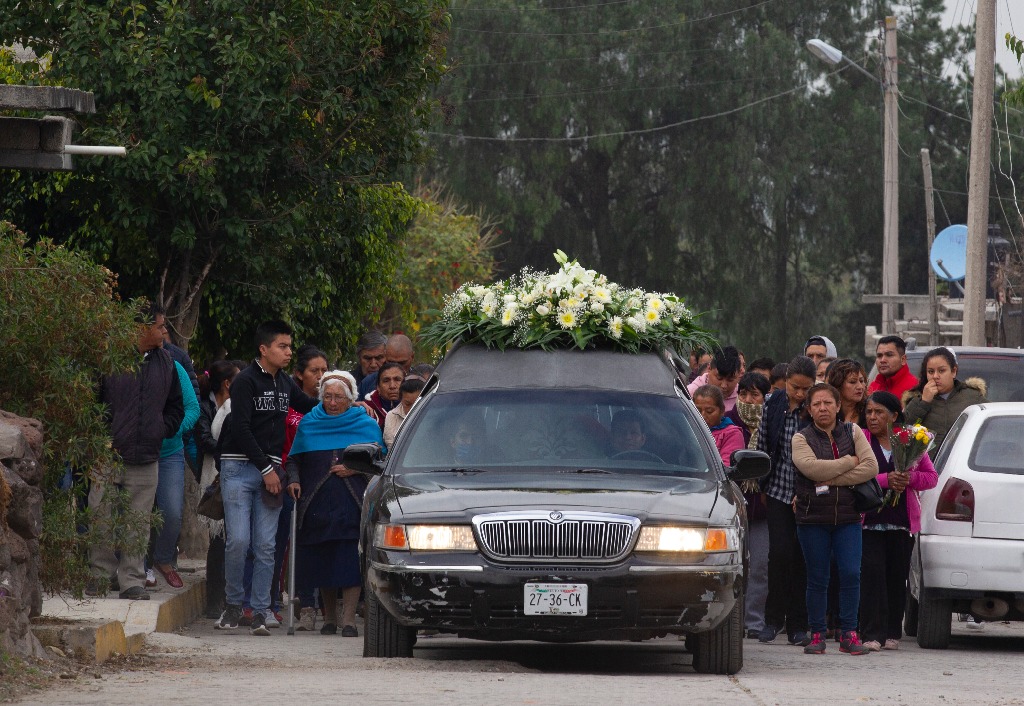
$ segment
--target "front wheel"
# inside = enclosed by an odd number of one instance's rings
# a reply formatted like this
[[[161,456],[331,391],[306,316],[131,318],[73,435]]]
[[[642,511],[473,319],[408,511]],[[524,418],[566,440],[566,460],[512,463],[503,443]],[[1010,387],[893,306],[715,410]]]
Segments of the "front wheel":
[[[366,591],[365,603],[364,646],[363,657],[412,657],[416,634],[416,629],[400,625],[381,604],[376,595],[371,591]]]
[[[741,592],[729,616],[722,624],[712,631],[697,634],[693,643],[693,667],[698,673],[731,675],[739,672],[743,665],[743,640],[744,596]]]

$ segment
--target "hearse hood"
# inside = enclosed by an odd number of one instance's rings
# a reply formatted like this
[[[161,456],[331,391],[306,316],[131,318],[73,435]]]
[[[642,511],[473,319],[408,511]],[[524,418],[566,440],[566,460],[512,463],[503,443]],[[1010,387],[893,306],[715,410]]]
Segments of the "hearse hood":
[[[468,473],[434,472],[405,473],[390,477],[401,513],[406,520],[429,519],[470,521],[473,516],[484,513],[524,510],[568,510],[604,512],[634,516],[643,521],[650,519],[709,522],[717,504],[723,521],[735,515],[733,495],[728,491],[727,483],[714,479],[684,478],[680,477],[567,473],[508,473],[485,471]]]

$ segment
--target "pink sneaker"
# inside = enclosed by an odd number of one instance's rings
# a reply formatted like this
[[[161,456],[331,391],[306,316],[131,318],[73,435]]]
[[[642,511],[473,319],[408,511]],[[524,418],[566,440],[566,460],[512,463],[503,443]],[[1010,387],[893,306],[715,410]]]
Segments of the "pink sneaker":
[[[861,642],[856,631],[849,631],[842,635],[840,643],[840,651],[846,653],[854,655],[860,655],[867,654],[872,650]]]

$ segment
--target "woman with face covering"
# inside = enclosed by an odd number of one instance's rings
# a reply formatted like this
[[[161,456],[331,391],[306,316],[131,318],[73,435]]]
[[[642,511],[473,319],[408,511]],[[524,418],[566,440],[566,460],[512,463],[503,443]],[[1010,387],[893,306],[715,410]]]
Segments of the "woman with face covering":
[[[860,623],[865,646],[873,650],[896,650],[899,646],[906,603],[906,587],[915,535],[920,529],[921,508],[917,492],[936,487],[937,474],[927,453],[905,473],[896,472],[892,457],[892,449],[889,435],[893,427],[905,423],[897,396],[884,391],[876,391],[867,399],[866,410],[867,438],[879,467],[878,481],[882,488],[900,492],[899,500],[894,507],[888,505],[864,515],[862,543]]]
[[[347,468],[339,459],[346,446],[358,443],[382,443],[380,428],[363,410],[353,405],[356,395],[356,383],[349,373],[335,370],[325,374],[320,383],[320,403],[300,421],[287,463],[287,490],[296,503],[296,592],[300,597],[310,595],[313,587],[319,587],[324,606],[325,623],[320,634],[335,634],[338,628],[337,593],[341,590],[343,602],[342,636],[358,636],[355,624],[355,613],[361,587],[361,580],[357,548],[362,498],[367,484],[365,477]],[[302,611],[313,609],[313,605],[302,605]]]
[[[981,378],[970,378],[962,382],[957,377],[958,369],[955,355],[948,348],[940,347],[928,352],[923,360],[917,385],[903,395],[904,416],[911,423],[919,422],[935,434],[935,443],[929,453],[933,459],[950,428],[966,407],[986,402],[986,384]]]
[[[804,556],[807,577],[806,598],[811,641],[803,650],[808,654],[824,654],[826,647],[826,612],[832,560],[837,563],[839,582],[839,625],[841,629],[840,651],[855,655],[867,654],[870,650],[861,643],[857,630],[860,599],[860,573],[862,542],[862,524],[852,486],[873,478],[878,473],[878,465],[864,434],[858,426],[838,419],[840,393],[827,383],[817,383],[808,392],[807,402],[812,424],[795,433],[792,443],[793,463],[797,470],[793,503],[799,540]]]

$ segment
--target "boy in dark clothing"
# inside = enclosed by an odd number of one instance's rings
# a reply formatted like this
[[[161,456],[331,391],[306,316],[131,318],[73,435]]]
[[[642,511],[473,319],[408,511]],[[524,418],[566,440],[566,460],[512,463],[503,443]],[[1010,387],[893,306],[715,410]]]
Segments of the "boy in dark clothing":
[[[283,497],[281,493],[281,458],[285,436],[285,421],[289,407],[303,413],[310,412],[319,400],[306,395],[286,371],[291,358],[292,329],[283,321],[269,321],[258,327],[256,339],[260,357],[234,377],[230,389],[231,415],[230,430],[226,430],[221,453],[221,485],[225,511],[226,548],[225,552],[226,608],[214,627],[218,629],[235,629],[238,625],[244,595],[243,578],[246,553],[251,543],[254,559],[250,601],[253,611],[250,634],[265,636],[270,634],[266,624],[266,615],[271,603],[270,593],[274,563],[275,539]]]
[[[101,402],[106,403],[113,445],[124,464],[109,477],[94,480],[89,493],[89,507],[93,508],[100,526],[109,525],[112,511],[107,491],[112,486],[127,491],[130,509],[145,520],[146,526],[140,528],[148,538],[150,532],[148,521],[155,499],[158,481],[158,464],[162,439],[174,437],[184,417],[183,397],[175,365],[169,354],[161,348],[166,324],[164,310],[155,304],[148,311],[148,322],[142,322],[137,347],[143,358],[135,372],[104,377],[101,388]],[[89,586],[87,593],[98,595],[98,580],[105,579],[119,586],[121,598],[146,600],[144,556],[122,551],[119,558],[112,544],[94,546],[90,551],[90,563],[97,582]]]

